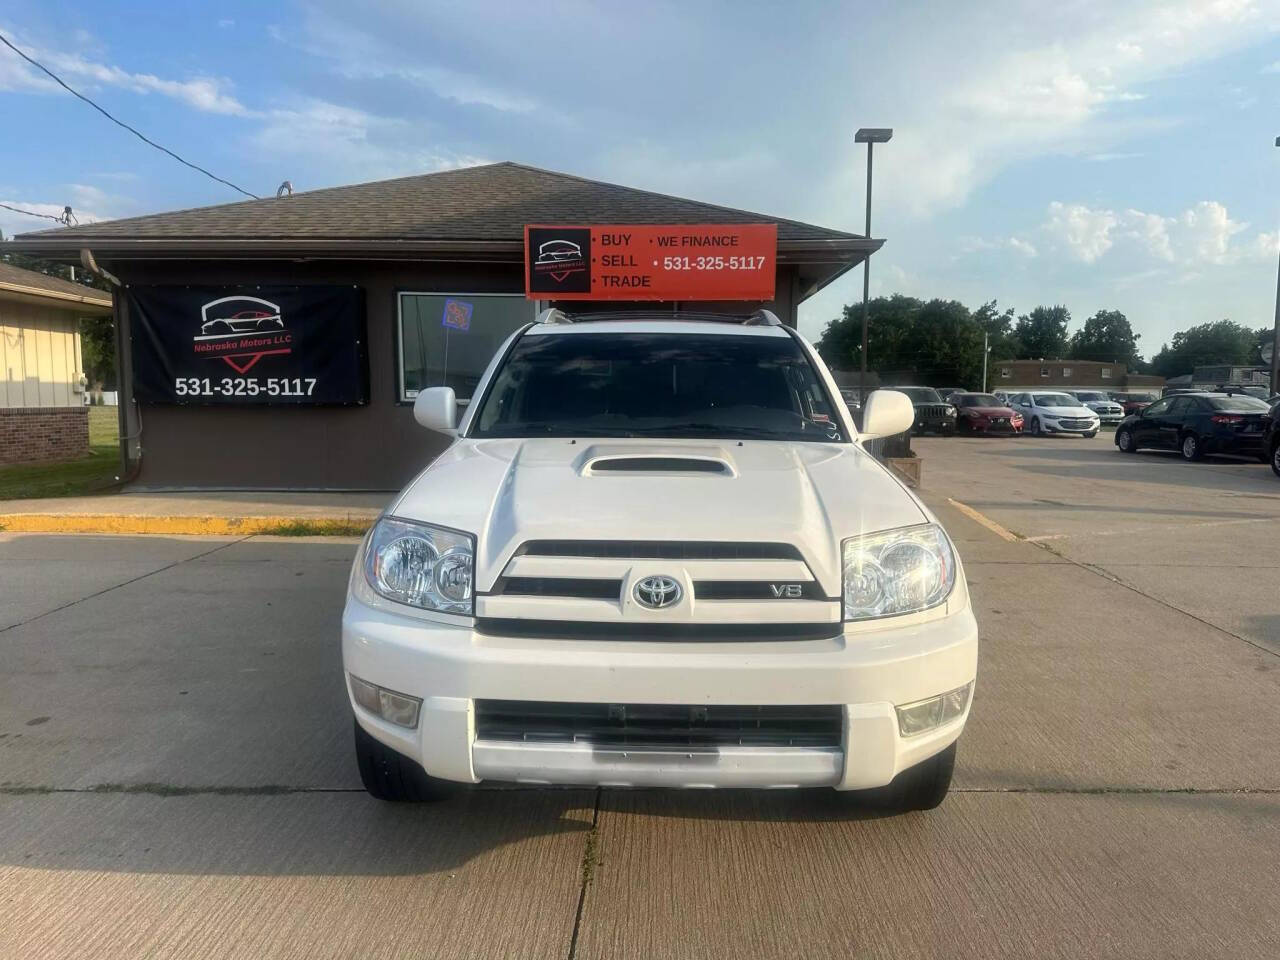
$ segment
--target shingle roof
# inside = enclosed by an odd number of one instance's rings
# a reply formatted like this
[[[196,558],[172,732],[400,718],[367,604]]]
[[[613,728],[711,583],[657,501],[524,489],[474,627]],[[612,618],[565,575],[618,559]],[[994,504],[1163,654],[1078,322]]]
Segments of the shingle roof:
[[[288,198],[247,201],[24,234],[18,239],[105,240],[415,240],[522,241],[525,223],[777,223],[779,241],[824,241],[856,239],[856,235],[803,223],[538,169],[508,162],[306,192]]]
[[[108,307],[111,305],[111,295],[101,290],[41,273],[16,267],[0,260],[0,290],[8,289],[37,295],[42,292],[51,294],[54,299],[64,300],[72,299]]]

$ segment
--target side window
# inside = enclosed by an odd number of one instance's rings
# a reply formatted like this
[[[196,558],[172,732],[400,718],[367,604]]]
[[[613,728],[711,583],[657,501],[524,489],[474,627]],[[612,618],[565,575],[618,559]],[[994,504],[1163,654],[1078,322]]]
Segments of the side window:
[[[1144,414],[1149,417],[1166,414],[1169,410],[1172,401],[1169,397],[1155,402],[1145,409]]]
[[[1184,416],[1192,411],[1193,405],[1190,398],[1179,396],[1174,398],[1168,409],[1169,416],[1178,417]]]

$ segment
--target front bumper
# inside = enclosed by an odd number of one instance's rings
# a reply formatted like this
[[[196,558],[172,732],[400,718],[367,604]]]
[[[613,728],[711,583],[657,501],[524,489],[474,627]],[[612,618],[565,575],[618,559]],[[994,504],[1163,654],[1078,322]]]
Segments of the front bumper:
[[[940,433],[954,433],[957,422],[955,416],[949,417],[934,417],[918,418],[912,428],[919,433],[933,432]]]
[[[1065,422],[1058,420],[1041,419],[1042,430],[1047,433],[1057,433],[1082,434],[1096,432],[1101,424],[1095,419],[1086,424],[1078,420]]]
[[[915,702],[970,683],[976,676],[977,628],[962,581],[944,614],[897,626],[874,622],[825,640],[712,643],[557,640],[498,637],[477,633],[469,623],[429,621],[373,607],[350,595],[343,616],[343,654],[346,673],[423,700],[418,726],[411,730],[390,724],[351,702],[359,724],[377,740],[422,764],[430,774],[447,780],[683,787],[776,787],[823,786],[855,790],[886,785],[901,771],[941,751],[959,737],[969,712],[924,734],[901,736],[895,706]],[[600,748],[591,744],[488,741],[476,739],[475,700],[521,700],[534,702],[770,705],[837,704],[843,708],[840,748],[723,746],[710,750]]]

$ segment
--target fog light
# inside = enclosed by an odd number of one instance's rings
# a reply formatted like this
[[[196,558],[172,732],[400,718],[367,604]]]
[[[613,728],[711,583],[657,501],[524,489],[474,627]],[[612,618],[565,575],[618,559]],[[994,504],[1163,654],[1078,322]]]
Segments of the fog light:
[[[380,689],[381,714],[384,719],[394,724],[413,729],[417,724],[419,708],[421,703],[419,699],[392,692],[384,689]]]
[[[379,687],[353,675],[349,675],[350,687],[353,698],[358,705],[373,714],[391,723],[411,729],[416,727],[422,700]]]
[[[932,698],[897,707],[900,733],[904,738],[924,733],[961,716],[967,708],[972,688],[972,682],[961,687]]]
[[[381,715],[381,708],[377,686],[366,682],[354,675],[350,675],[350,685],[353,698],[357,704],[375,715]]]

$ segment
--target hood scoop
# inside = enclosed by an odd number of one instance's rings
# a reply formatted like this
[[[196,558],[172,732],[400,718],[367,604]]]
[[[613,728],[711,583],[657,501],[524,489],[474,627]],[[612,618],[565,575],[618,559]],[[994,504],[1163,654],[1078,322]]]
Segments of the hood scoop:
[[[731,460],[723,451],[713,448],[672,449],[668,446],[655,446],[651,449],[637,448],[623,449],[594,446],[586,451],[581,463],[580,472],[582,476],[657,475],[712,476],[732,477],[737,475]]]

